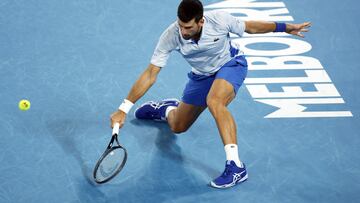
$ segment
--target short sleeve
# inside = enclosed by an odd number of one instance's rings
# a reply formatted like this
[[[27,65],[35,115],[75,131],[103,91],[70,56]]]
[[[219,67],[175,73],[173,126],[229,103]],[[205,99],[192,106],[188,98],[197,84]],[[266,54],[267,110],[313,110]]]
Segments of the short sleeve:
[[[162,67],[166,66],[168,58],[169,58],[171,51],[175,50],[177,46],[176,39],[176,27],[173,23],[164,31],[160,37],[158,42],[151,59],[151,64],[156,65],[154,66]]]
[[[235,34],[239,36],[241,36],[244,34],[245,28],[245,22],[241,20],[241,19],[231,15],[230,13],[223,11],[217,11],[215,15],[216,20],[220,25],[225,26],[228,31]]]

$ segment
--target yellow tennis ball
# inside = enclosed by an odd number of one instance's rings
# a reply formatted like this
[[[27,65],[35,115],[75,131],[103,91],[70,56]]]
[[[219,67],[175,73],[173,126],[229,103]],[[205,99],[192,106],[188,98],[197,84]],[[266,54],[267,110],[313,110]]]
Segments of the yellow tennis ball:
[[[21,100],[19,103],[19,109],[23,111],[25,111],[29,109],[31,104],[30,105],[30,101],[26,100]]]

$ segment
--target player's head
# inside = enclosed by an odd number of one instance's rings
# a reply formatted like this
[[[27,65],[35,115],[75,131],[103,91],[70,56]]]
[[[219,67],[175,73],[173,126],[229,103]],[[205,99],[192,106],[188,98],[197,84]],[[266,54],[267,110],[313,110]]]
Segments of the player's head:
[[[178,22],[180,27],[181,33],[184,39],[190,39],[200,32],[202,26],[204,22],[203,15],[203,7],[202,3],[198,0],[182,0],[178,8],[178,13],[177,11],[178,18]]]

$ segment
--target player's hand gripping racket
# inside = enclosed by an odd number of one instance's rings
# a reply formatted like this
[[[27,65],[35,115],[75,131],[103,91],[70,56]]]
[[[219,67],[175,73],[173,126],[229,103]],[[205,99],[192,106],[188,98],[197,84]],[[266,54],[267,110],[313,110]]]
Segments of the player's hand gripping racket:
[[[93,173],[94,181],[100,184],[104,183],[112,179],[113,178],[121,171],[125,164],[127,159],[127,152],[125,148],[120,145],[118,139],[119,127],[119,123],[115,123],[113,128],[112,137],[110,142],[105,151],[100,158],[97,163],[95,167]],[[117,145],[113,146],[115,141]]]

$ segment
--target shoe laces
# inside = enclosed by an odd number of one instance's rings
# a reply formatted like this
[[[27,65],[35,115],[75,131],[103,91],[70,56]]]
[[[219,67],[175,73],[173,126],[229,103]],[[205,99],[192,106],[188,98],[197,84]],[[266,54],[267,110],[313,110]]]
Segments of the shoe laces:
[[[150,101],[150,106],[154,108],[155,109],[159,109],[164,106],[167,105],[166,102],[156,102]]]
[[[222,175],[220,176],[225,177],[229,174],[231,174],[232,171],[231,166],[232,165],[227,165],[226,164],[225,169]]]

